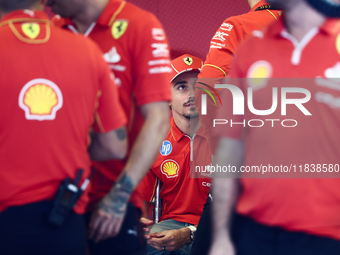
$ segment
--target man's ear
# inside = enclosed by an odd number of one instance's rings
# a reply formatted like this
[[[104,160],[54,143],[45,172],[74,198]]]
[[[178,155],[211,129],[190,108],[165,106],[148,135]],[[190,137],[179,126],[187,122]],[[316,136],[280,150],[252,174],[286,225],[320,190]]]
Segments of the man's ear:
[[[169,109],[172,110],[172,103],[169,103]]]

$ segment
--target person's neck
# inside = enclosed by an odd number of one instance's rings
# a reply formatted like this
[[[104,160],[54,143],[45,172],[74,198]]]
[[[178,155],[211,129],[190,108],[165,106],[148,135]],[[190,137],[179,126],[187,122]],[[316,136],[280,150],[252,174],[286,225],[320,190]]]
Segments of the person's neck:
[[[201,125],[199,118],[199,117],[192,119],[185,118],[184,116],[180,115],[177,114],[173,112],[173,115],[174,121],[176,125],[182,132],[183,133],[189,136],[190,136],[191,132],[194,134],[200,129]]]
[[[325,20],[325,16],[315,10],[311,7],[304,1],[298,1],[286,7],[284,12],[285,18],[285,26],[288,32],[293,36],[300,42],[308,32],[315,27],[319,27],[323,24]]]
[[[259,2],[261,1],[259,0],[248,0],[249,5],[251,9]]]
[[[72,20],[77,27],[78,31],[83,34],[87,31],[93,22],[97,21],[100,16],[104,10],[109,1],[110,0],[99,0],[95,1],[88,1],[86,7],[84,7],[84,10],[74,17],[73,18]]]

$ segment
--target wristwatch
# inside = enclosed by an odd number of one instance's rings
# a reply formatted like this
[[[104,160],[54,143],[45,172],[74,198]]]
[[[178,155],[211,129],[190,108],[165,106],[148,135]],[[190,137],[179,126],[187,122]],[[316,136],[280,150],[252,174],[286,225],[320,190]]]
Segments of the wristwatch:
[[[196,232],[197,228],[194,226],[190,226],[186,227],[189,228],[191,232],[190,233],[190,237],[192,243],[194,240],[194,233]]]

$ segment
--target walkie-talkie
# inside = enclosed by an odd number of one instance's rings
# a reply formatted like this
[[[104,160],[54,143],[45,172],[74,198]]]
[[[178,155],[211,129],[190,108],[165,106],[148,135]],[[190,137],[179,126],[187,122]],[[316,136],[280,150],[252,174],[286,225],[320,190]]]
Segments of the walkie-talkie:
[[[48,221],[52,224],[57,226],[61,226],[64,222],[67,216],[79,198],[79,190],[77,186],[83,172],[80,168],[72,185],[71,180],[68,176],[60,186],[53,204],[53,207],[49,216]]]

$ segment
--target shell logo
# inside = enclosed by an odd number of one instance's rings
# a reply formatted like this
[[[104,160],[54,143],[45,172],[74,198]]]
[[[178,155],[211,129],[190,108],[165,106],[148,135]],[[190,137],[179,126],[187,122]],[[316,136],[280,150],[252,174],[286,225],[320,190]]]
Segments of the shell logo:
[[[269,78],[271,78],[273,69],[270,63],[266,61],[260,60],[262,61],[258,61],[251,65],[251,66],[248,71],[247,77],[249,86],[253,87],[255,89],[259,89],[265,87],[267,83]]]
[[[25,118],[29,120],[37,120],[41,121],[46,120],[54,120],[56,116],[56,112],[62,107],[63,103],[63,97],[61,91],[57,85],[51,81],[44,79],[34,79],[26,84],[21,90],[19,96],[19,107],[24,110],[25,114]]]
[[[160,165],[161,172],[167,176],[167,178],[173,178],[178,176],[178,173],[180,168],[177,162],[173,160],[166,160]]]
[[[340,34],[339,34],[336,40],[336,48],[338,53],[340,54]]]

